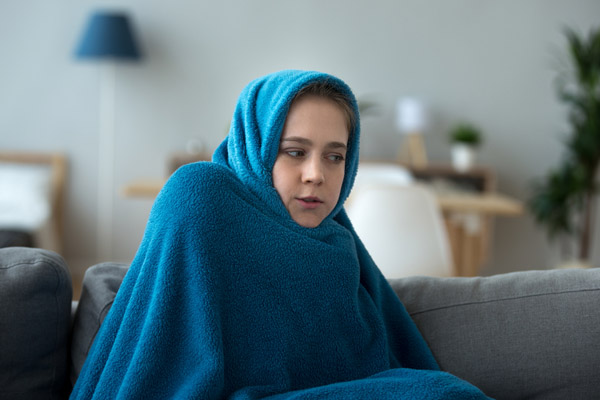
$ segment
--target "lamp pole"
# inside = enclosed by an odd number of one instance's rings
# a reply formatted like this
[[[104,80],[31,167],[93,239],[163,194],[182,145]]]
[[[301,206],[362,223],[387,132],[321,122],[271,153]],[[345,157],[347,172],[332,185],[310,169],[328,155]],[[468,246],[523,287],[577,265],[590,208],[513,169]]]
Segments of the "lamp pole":
[[[97,256],[112,258],[113,254],[112,238],[113,216],[114,169],[115,137],[115,114],[116,64],[110,60],[106,60],[101,64],[100,91],[100,96],[98,152],[98,189],[97,236]]]

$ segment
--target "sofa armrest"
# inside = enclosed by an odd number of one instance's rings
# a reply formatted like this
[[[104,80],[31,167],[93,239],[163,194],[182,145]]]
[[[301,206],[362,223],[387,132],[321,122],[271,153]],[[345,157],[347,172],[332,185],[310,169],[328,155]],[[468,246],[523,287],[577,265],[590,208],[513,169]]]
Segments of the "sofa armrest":
[[[82,292],[78,303],[73,322],[73,328],[71,346],[71,382],[74,386],[98,331],[113,303],[115,297],[128,268],[126,264],[112,263],[102,263],[89,268],[84,275],[82,286]]]
[[[68,391],[68,347],[70,324],[70,311],[72,295],[72,285],[69,271],[64,261],[58,254],[43,249],[14,247],[0,249],[0,399],[62,399]]]
[[[448,278],[414,277],[389,281],[427,341],[442,369],[458,376],[481,388],[487,395],[499,399],[536,399],[595,398],[600,392],[600,307],[600,269],[571,269],[561,270],[517,272],[489,277],[467,278]]]

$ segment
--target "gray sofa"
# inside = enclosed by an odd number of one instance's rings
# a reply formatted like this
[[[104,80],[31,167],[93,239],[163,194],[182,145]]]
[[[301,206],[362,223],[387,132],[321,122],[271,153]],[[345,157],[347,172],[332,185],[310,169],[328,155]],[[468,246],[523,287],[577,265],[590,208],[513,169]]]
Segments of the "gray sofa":
[[[600,269],[562,270],[521,272],[482,278],[435,278],[417,277],[390,281],[423,334],[442,368],[475,384],[490,396],[500,399],[599,399],[600,393]],[[68,270],[61,256],[44,250],[27,248],[7,248],[0,251],[0,399],[59,399],[67,396],[79,372],[98,329],[111,305],[127,267],[119,264],[107,263],[91,267],[86,273],[81,300],[72,308],[72,288]]]

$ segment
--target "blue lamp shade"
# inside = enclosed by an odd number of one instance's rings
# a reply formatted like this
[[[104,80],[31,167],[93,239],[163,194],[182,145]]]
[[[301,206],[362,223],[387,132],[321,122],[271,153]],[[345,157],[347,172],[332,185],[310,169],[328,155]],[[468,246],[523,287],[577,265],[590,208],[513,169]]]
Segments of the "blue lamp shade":
[[[136,60],[140,59],[141,55],[139,50],[127,15],[123,13],[113,12],[96,12],[90,18],[75,54],[77,58],[83,59],[88,58],[101,59],[105,58],[115,59]]]

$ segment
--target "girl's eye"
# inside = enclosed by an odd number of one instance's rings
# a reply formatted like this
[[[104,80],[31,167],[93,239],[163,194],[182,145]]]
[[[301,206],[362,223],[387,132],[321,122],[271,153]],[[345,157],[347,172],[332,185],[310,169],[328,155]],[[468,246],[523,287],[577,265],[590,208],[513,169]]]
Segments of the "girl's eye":
[[[305,155],[304,151],[300,150],[286,150],[285,153],[294,158],[301,157]]]
[[[335,163],[339,163],[343,161],[344,161],[344,157],[342,155],[338,154],[333,154],[326,157],[331,161]]]

